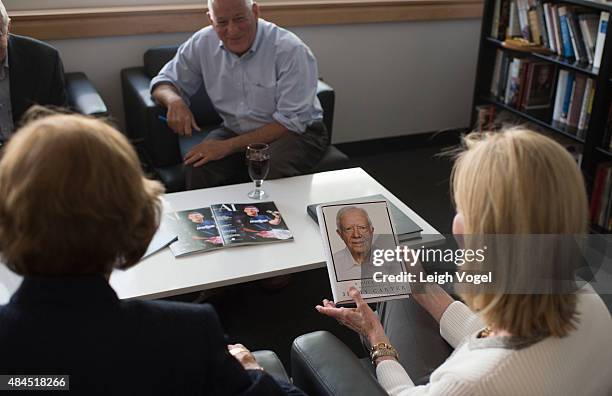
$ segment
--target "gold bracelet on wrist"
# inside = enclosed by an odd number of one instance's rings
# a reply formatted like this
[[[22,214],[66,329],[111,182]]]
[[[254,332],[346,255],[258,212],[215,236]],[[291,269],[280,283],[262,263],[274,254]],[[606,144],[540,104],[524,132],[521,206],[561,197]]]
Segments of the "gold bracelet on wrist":
[[[391,345],[387,343],[382,342],[376,344],[372,346],[370,356],[372,364],[376,367],[376,360],[381,357],[390,356],[398,360],[399,356],[397,350]]]

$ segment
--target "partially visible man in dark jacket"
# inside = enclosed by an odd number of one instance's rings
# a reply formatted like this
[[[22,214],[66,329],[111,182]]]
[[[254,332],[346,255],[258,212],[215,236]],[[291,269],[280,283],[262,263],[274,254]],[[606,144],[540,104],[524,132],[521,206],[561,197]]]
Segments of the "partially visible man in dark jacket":
[[[22,36],[10,34],[11,22],[5,7],[0,0],[0,142],[5,142],[17,126],[24,112],[34,104],[62,106],[67,106],[67,101],[63,65],[57,50],[50,45],[34,39]]]

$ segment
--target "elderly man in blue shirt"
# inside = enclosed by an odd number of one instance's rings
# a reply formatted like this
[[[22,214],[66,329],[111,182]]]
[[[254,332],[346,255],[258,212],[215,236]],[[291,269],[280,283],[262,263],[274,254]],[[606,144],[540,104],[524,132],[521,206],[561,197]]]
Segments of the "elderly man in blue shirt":
[[[208,15],[211,25],[197,32],[180,47],[176,55],[151,82],[151,89],[154,99],[167,108],[167,117],[170,128],[181,136],[179,140],[187,171],[187,188],[193,189],[244,181],[247,177],[244,155],[245,148],[251,143],[266,143],[270,145],[271,163],[270,178],[291,176],[307,172],[320,160],[329,140],[322,119],[322,109],[316,96],[317,76],[317,63],[310,49],[294,34],[260,18],[258,5],[250,0],[208,0]],[[196,93],[202,84],[223,121],[221,128],[204,133],[197,124],[189,106],[189,98]]]

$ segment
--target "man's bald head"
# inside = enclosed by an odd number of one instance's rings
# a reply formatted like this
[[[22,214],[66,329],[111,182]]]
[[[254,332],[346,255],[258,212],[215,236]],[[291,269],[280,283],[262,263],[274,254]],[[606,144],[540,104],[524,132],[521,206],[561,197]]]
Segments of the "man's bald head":
[[[207,3],[208,11],[211,15],[215,14],[213,12],[213,8],[214,4],[225,0],[207,0]],[[248,9],[251,9],[253,4],[253,0],[243,0],[243,1],[245,5]]]

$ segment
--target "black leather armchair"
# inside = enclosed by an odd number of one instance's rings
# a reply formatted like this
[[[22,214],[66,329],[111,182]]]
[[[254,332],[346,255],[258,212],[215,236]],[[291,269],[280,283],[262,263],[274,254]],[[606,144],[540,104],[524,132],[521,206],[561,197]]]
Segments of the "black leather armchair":
[[[108,110],[103,100],[97,90],[84,73],[81,72],[65,73],[65,81],[67,94],[70,108],[81,114],[99,117],[108,117]]]
[[[149,167],[164,184],[168,192],[181,191],[185,189],[185,175],[177,137],[159,117],[167,111],[152,100],[149,90],[150,81],[159,71],[176,53],[178,45],[156,47],[148,50],[144,55],[144,66],[125,69],[121,70],[121,77],[127,135],[137,149],[145,167]],[[203,86],[191,99],[191,109],[200,128],[211,130],[220,124],[221,120],[214,108]],[[319,80],[317,94],[324,112],[324,119],[331,141],[335,96],[333,88]],[[350,159],[331,144],[320,162],[313,171],[314,172],[346,168],[351,166]]]
[[[310,396],[357,396],[361,395],[368,396],[386,396],[387,394],[375,377],[373,368],[368,359],[360,359],[345,345],[333,335],[326,331],[319,331],[299,336],[293,343],[291,353],[291,369],[294,384]]]
[[[268,350],[261,350],[252,352],[258,364],[269,374],[277,379],[290,383],[291,381],[282,363],[278,357],[275,352]]]

